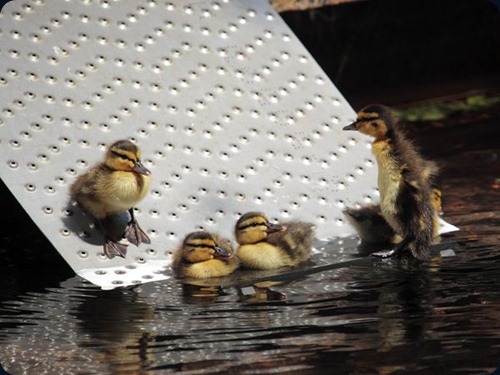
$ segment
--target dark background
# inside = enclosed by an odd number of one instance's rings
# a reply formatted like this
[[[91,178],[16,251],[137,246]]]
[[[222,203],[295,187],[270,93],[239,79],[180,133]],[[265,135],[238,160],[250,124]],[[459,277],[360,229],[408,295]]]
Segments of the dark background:
[[[282,14],[283,18],[347,99],[357,110],[360,105],[374,102],[381,98],[391,104],[451,94],[471,89],[498,87],[500,83],[500,14],[494,3],[486,0],[438,0],[434,1],[418,0],[401,1],[385,0],[367,0],[299,12],[287,12]]]

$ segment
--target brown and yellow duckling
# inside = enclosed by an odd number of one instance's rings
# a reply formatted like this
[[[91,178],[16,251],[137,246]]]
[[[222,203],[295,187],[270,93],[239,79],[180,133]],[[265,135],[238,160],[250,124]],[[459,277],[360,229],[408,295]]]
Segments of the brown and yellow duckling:
[[[174,254],[172,266],[177,276],[198,279],[227,276],[235,271],[239,265],[238,259],[235,255],[230,241],[215,234],[203,231],[197,231],[186,236],[180,248]]]
[[[343,211],[348,221],[354,228],[358,234],[362,242],[376,244],[390,243],[395,244],[399,243],[403,240],[400,235],[394,232],[382,215],[381,208],[379,204],[364,205],[359,208],[347,208]],[[431,203],[434,208],[436,215],[434,219],[436,222],[436,228],[439,229],[439,219],[438,215],[442,215],[441,200],[441,191],[436,188],[432,188],[429,198]],[[435,240],[438,237],[437,232],[435,232]]]
[[[372,144],[372,151],[376,158],[378,167],[378,187],[380,194],[380,207],[382,216],[393,230],[402,236],[403,240],[391,250],[374,253],[374,256],[387,257],[407,251],[416,258],[421,260],[429,258],[432,241],[437,234],[437,214],[430,200],[432,178],[438,169],[431,168],[434,164],[422,158],[413,145],[406,137],[399,125],[396,117],[389,108],[379,105],[370,105],[360,111],[355,122],[345,127],[344,130],[356,130],[375,138]]]
[[[127,245],[119,242],[106,229],[106,220],[115,215],[128,211],[131,218],[125,231],[125,236],[129,242],[135,245],[142,243],[150,244],[150,239],[140,227],[135,218],[133,208],[148,193],[150,182],[150,171],[143,166],[139,147],[128,140],[120,140],[113,143],[108,149],[104,161],[96,165],[82,175],[80,175],[70,188],[71,197],[90,215],[97,221],[105,237],[104,250],[105,255],[109,258],[116,256],[125,257]]]
[[[312,244],[314,237],[314,226],[309,223],[297,221],[292,221],[284,223],[283,225],[271,223],[263,213],[257,212],[250,212],[241,216],[237,222],[235,228],[235,235],[239,246],[237,254],[243,267],[254,269],[274,269],[288,266],[290,267],[295,266],[309,259],[311,254]]]

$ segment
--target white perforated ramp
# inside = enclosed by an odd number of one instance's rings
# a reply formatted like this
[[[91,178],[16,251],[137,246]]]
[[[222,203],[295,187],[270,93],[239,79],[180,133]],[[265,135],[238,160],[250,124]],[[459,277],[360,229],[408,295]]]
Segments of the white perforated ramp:
[[[264,0],[232,1],[223,0],[197,1],[34,0],[10,2],[3,8],[1,21],[0,120],[1,177],[46,236],[78,274],[105,289],[167,278],[171,252],[189,232],[203,228],[233,238],[233,226],[240,214],[250,210],[264,211],[273,219],[298,218],[316,223],[319,238],[350,235],[354,232],[344,222],[341,210],[347,204],[376,200],[376,171],[369,147],[369,140],[356,133],[340,131],[342,127],[354,119],[353,110],[281,19]],[[152,190],[137,207],[137,219],[151,237],[152,245],[129,246],[127,258],[107,259],[102,253],[102,237],[81,212],[69,202],[68,188],[77,175],[102,159],[107,145],[123,137],[135,140],[142,150],[144,163],[152,172]]]

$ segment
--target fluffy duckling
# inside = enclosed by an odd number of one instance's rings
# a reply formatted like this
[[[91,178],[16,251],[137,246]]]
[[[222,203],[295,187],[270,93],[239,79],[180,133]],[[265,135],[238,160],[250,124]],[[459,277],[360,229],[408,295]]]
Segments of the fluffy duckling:
[[[234,254],[233,248],[229,240],[223,238],[217,235],[203,231],[197,231],[186,236],[180,248],[174,254],[173,262],[172,266],[177,276],[198,279],[226,276],[232,273],[238,268],[239,264],[238,258]]]
[[[396,244],[402,241],[401,236],[392,229],[382,215],[380,204],[373,204],[356,208],[347,208],[343,211],[348,221],[354,228],[360,237],[362,242],[375,244],[390,243]],[[438,237],[439,221],[438,215],[442,215],[441,202],[441,191],[436,188],[432,188],[429,198],[431,203],[434,208],[436,215],[434,219],[436,221],[434,237]]]
[[[283,225],[270,223],[267,218],[263,213],[255,212],[250,212],[241,216],[237,222],[235,228],[235,233],[237,241],[240,245],[237,252],[237,255],[243,267],[254,269],[274,269],[289,266],[295,266],[309,259],[311,251],[314,234],[313,225],[309,223],[296,221],[287,222]]]
[[[442,194],[441,190],[437,188],[433,188],[431,191],[430,198],[431,203],[433,206],[437,215],[443,215],[442,202]]]
[[[381,214],[392,229],[404,239],[392,250],[375,253],[373,255],[383,257],[389,257],[407,250],[416,258],[421,260],[429,258],[431,244],[436,231],[436,215],[435,210],[429,198],[431,191],[432,178],[436,171],[434,164],[422,158],[411,142],[407,140],[393,113],[389,108],[379,105],[370,105],[360,111],[355,122],[345,127],[344,130],[356,130],[375,138],[372,144],[372,151],[376,158],[378,166],[378,187],[380,194],[380,202]]]
[[[105,237],[104,250],[105,255],[109,258],[116,256],[125,257],[127,245],[118,242],[106,229],[106,219],[123,212],[128,211],[131,218],[125,231],[125,236],[129,242],[135,245],[142,243],[150,243],[150,239],[140,227],[134,217],[133,206],[143,199],[149,190],[150,180],[150,171],[143,166],[140,159],[141,155],[139,147],[128,140],[120,140],[113,143],[108,149],[104,161],[96,165],[82,175],[80,175],[70,188],[71,197],[90,215],[97,221]]]
[[[400,238],[389,225],[382,215],[380,205],[376,204],[363,206],[357,209],[353,208],[346,208],[343,212],[347,220],[354,228],[358,234],[362,242],[375,244],[390,243],[395,243],[400,242]]]

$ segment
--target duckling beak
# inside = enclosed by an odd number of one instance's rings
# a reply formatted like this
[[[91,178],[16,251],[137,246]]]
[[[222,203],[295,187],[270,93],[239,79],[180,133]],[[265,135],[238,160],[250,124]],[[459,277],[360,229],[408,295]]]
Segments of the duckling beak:
[[[269,234],[270,233],[272,233],[284,231],[288,228],[287,227],[282,225],[270,223],[267,223],[267,228],[266,232]]]
[[[358,130],[357,123],[357,121],[354,122],[344,127],[342,130]]]
[[[226,258],[231,256],[231,252],[218,246],[216,246],[215,249],[215,255],[218,256],[222,257],[226,257]]]
[[[132,170],[137,173],[141,174],[146,175],[146,176],[151,174],[151,172],[146,168],[144,166],[141,161],[136,161],[135,165]]]

